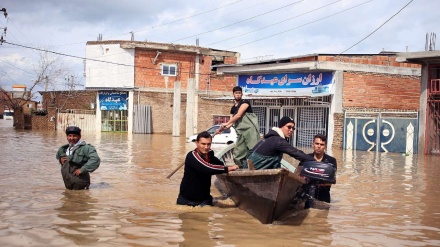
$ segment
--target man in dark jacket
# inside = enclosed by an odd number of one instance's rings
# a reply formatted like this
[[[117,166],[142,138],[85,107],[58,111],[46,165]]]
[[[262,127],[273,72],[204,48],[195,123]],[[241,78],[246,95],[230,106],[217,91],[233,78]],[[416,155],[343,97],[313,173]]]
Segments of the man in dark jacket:
[[[280,162],[281,162],[284,152],[285,153],[298,160],[302,162],[307,161],[314,161],[313,157],[309,156],[302,151],[295,148],[288,142],[288,138],[291,138],[295,129],[295,125],[294,121],[289,117],[285,116],[281,118],[278,124],[278,128],[274,127],[265,135],[263,140],[259,141],[250,152],[249,156],[247,158],[253,165],[255,169],[269,169],[280,168],[281,166]]]
[[[320,134],[318,134],[314,136],[314,140],[312,144],[312,145],[314,152],[309,154],[308,155],[314,158],[316,161],[328,163],[332,164],[332,165],[336,171],[337,169],[337,162],[335,158],[325,153],[327,139],[325,135]],[[322,201],[330,203],[330,192],[331,184],[318,184],[317,188],[316,188],[314,197],[319,200]]]
[[[206,130],[197,135],[196,144],[196,149],[188,153],[185,160],[184,173],[180,186],[180,191],[177,200],[177,204],[181,205],[198,206],[213,205],[213,200],[210,194],[211,180],[211,176],[215,174],[227,173],[227,172],[239,169],[237,165],[226,167],[224,163],[214,156],[214,153],[211,149],[212,137]]]
[[[77,190],[88,189],[90,184],[90,173],[96,170],[100,164],[100,159],[95,148],[91,145],[81,140],[81,128],[74,126],[70,126],[66,128],[66,135],[68,143],[60,147],[56,155],[56,157],[61,165],[61,172],[66,189]]]

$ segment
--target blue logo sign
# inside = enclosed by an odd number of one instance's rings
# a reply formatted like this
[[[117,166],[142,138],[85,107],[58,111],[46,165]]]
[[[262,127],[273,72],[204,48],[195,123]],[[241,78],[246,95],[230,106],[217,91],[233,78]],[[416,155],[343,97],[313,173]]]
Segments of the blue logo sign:
[[[240,75],[238,78],[238,86],[242,86],[244,94],[251,95],[286,95],[294,93],[296,94],[300,93],[309,94],[330,93],[333,82],[333,72],[319,72],[317,73],[296,73],[274,74],[246,75]]]
[[[100,110],[127,110],[127,92],[99,92],[99,96]]]

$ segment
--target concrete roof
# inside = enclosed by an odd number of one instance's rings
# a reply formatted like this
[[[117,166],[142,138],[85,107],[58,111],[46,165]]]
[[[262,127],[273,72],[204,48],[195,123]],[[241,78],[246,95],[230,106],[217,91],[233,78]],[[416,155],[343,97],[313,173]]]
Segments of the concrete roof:
[[[220,50],[198,46],[184,45],[168,43],[143,42],[141,41],[117,40],[107,40],[105,41],[88,41],[85,45],[96,45],[115,44],[119,44],[121,48],[128,49],[146,49],[168,51],[166,50],[177,52],[196,53],[208,55],[227,56],[232,57],[237,56],[238,52],[228,51],[224,50]]]
[[[423,64],[428,63],[440,63],[440,51],[434,51],[436,50],[432,51],[412,52],[398,53],[395,61],[400,62],[407,62]]]
[[[421,69],[419,68],[396,67],[390,66],[364,64],[346,63],[342,62],[324,61],[319,62],[317,61],[306,62],[286,63],[261,64],[249,65],[240,65],[228,67],[217,67],[217,74],[229,74],[236,75],[270,73],[288,73],[310,71],[314,72],[337,71],[355,71],[373,73],[393,74],[398,75],[417,76],[421,76]]]
[[[369,54],[371,53],[365,54],[345,54],[323,53],[316,53],[299,55],[280,58],[275,58],[258,60],[245,62],[241,62],[236,65],[233,64],[229,65],[222,64],[218,65],[214,65],[213,67],[225,67],[249,65],[257,64],[261,64],[280,63],[287,61],[288,62],[292,59],[296,59],[312,57],[326,56],[330,56],[337,57],[335,56],[348,57],[373,56],[397,56],[395,55],[399,53],[398,52],[388,51],[383,51],[379,53]]]

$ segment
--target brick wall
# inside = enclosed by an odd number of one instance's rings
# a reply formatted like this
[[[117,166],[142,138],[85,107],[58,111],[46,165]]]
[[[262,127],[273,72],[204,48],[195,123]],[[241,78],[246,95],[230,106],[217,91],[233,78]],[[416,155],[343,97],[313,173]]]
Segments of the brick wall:
[[[229,96],[230,94],[232,97],[232,88],[237,85],[237,78],[236,76],[226,75],[220,75],[212,74],[210,78],[210,90],[214,91],[227,92]]]
[[[44,92],[40,92],[43,98],[42,102],[43,106],[43,109],[47,110],[52,107],[57,108],[61,110],[70,109],[79,109],[86,110],[90,109],[90,104],[96,102],[96,97],[97,91],[86,90],[79,90],[74,92],[64,91]]]
[[[47,130],[52,131],[56,130],[56,121],[51,121],[51,119],[56,117],[57,109],[63,110],[70,109],[79,109],[86,110],[90,109],[90,104],[96,102],[96,97],[97,91],[87,91],[81,90],[74,93],[65,91],[45,92],[39,92],[42,96],[43,100],[42,99],[43,109],[49,113],[45,116],[32,115],[30,122],[32,126],[32,130]]]
[[[195,78],[195,64],[196,54],[190,53],[180,53],[163,51],[158,57],[155,63],[153,63],[154,59],[157,55],[156,51],[140,50],[136,50],[135,63],[135,87],[146,88],[164,88],[173,89],[175,81],[180,81],[182,90],[187,90],[187,83],[189,78]],[[236,78],[232,76],[219,76],[214,72],[211,71],[212,57],[205,55],[200,55],[199,60],[199,90],[207,90],[209,81],[209,90],[214,91],[229,91],[232,87],[236,85]],[[177,64],[178,68],[178,76],[168,76],[168,83],[166,83],[165,76],[161,75],[161,64]],[[224,62],[228,64],[235,64],[238,58],[234,57],[224,57]]]
[[[237,64],[237,57],[233,56],[235,57],[225,57],[224,60],[224,64]]]
[[[343,147],[343,130],[344,114],[342,113],[334,113],[333,117],[334,119],[334,127],[333,140],[333,144],[332,148],[335,149],[342,149]]]
[[[420,78],[413,76],[405,76],[391,75],[377,74],[358,72],[344,72],[343,101],[343,108],[352,107],[371,108],[394,109],[419,110],[420,88]]]
[[[39,116],[33,115],[32,118],[32,129],[35,130],[51,131],[55,131],[56,129],[56,125],[55,127],[56,122],[54,121],[50,121],[50,119],[51,119],[49,115],[43,116]]]
[[[141,105],[151,105],[152,117],[152,133],[172,133],[173,96],[173,93],[142,92],[140,98]],[[211,100],[207,99],[199,98],[199,107],[197,111],[198,116],[197,125],[198,132],[205,130],[213,125],[213,119],[214,115],[229,115],[230,108],[233,104],[228,101]],[[180,135],[186,135],[186,94],[182,94],[181,99],[181,120]]]
[[[230,114],[230,109],[232,105],[232,101],[220,100],[199,99],[199,103],[198,116],[198,120],[197,124],[199,132],[207,129],[213,125],[213,121],[214,115],[225,115],[229,116]]]
[[[140,50],[136,50],[135,61],[135,86],[138,87],[161,88],[174,88],[174,81],[180,81],[182,88],[186,88],[188,78],[194,74],[194,68],[195,54],[173,53],[163,51],[157,58],[156,62],[153,61],[157,54],[156,51]],[[161,76],[161,64],[177,64],[178,67],[177,76],[168,76],[168,86],[165,82],[165,76]]]
[[[174,88],[174,81],[181,81],[181,89],[187,89],[188,78],[195,78],[195,64],[196,54],[192,53],[181,53],[162,51],[155,63],[153,63],[156,56],[156,51],[140,50],[136,50],[135,63],[136,66],[135,71],[135,87],[162,88]],[[211,62],[212,60],[210,56],[205,56],[201,55],[199,58],[200,69],[199,73],[200,79],[200,86],[204,86],[209,76],[211,69]],[[168,85],[166,85],[165,76],[161,75],[161,64],[177,64],[178,68],[178,72],[177,76],[168,76]]]
[[[141,91],[140,101],[142,105],[151,105],[152,123],[152,133],[172,133],[173,115],[173,93],[142,92]],[[181,120],[180,134],[184,134],[186,129],[186,98],[187,98],[186,94],[181,94],[181,106],[180,110]]]

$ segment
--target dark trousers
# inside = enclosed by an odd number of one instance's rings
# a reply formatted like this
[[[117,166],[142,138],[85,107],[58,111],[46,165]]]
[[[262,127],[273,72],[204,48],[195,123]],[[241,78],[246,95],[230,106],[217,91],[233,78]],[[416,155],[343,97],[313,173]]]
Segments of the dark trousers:
[[[186,199],[180,195],[179,195],[177,199],[177,200],[176,204],[181,205],[194,206],[192,207],[199,206],[205,206],[210,205],[208,206],[213,206],[213,198],[211,197],[206,200],[202,201],[203,202],[198,202],[190,201]]]
[[[62,166],[61,168],[61,172],[65,186],[66,189],[73,190],[79,190],[88,189],[90,185],[90,177],[89,173],[85,173],[78,175],[80,176],[76,176],[72,173],[78,168],[69,164],[69,162],[65,162]]]

